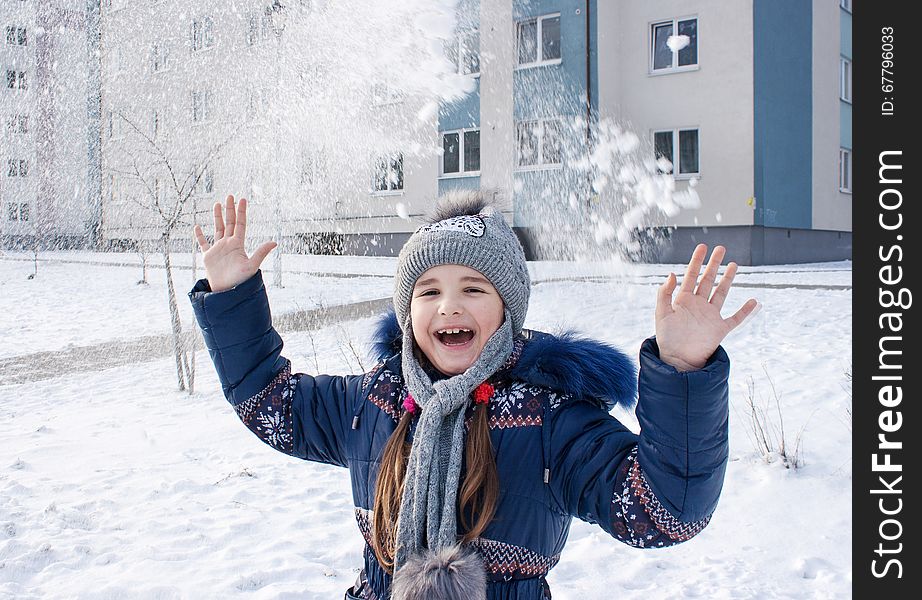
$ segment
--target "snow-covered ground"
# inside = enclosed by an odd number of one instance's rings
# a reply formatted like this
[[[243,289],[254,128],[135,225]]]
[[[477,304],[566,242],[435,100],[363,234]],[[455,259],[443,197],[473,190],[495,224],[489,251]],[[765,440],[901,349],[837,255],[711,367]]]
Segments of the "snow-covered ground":
[[[176,391],[174,362],[167,358],[97,371],[70,371],[56,378],[13,384],[3,381],[4,359],[168,332],[164,270],[151,268],[148,287],[136,285],[141,273],[137,254],[61,253],[41,254],[35,279],[30,254],[0,254],[0,598],[341,598],[361,563],[362,539],[355,525],[346,471],[289,458],[261,444],[238,421],[223,396],[206,352],[199,352],[195,395]],[[555,599],[786,598],[846,598],[851,596],[851,424],[850,420],[851,266],[850,262],[743,268],[727,303],[728,312],[753,295],[764,309],[723,344],[731,356],[731,460],[721,501],[710,526],[697,538],[671,549],[640,551],[614,542],[596,527],[576,521],[559,564],[549,577]],[[655,284],[680,265],[569,264],[530,263],[534,286],[526,327],[546,330],[575,329],[636,354],[643,339],[651,334]],[[394,258],[285,256],[285,288],[268,290],[274,314],[389,296]],[[343,345],[366,342],[374,319],[366,318],[314,332],[286,333],[286,353],[298,371],[342,373],[361,368]],[[780,399],[789,451],[799,439],[804,465],[796,470],[762,460],[750,438],[746,402],[752,388],[757,404]],[[192,325],[186,293],[193,283],[188,257],[177,257],[176,284],[185,328]],[[362,277],[327,277],[310,273],[358,274]],[[632,415],[618,414],[630,427],[637,427]]]

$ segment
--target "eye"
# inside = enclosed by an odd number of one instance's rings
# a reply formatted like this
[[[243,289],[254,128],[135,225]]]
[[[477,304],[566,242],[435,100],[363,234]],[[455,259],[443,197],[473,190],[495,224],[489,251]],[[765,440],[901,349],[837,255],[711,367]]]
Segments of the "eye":
[[[464,291],[471,292],[485,293],[484,290],[477,288],[468,288]]]
[[[431,289],[430,290],[426,290],[418,293],[417,296],[420,297],[424,296],[437,295],[439,291]]]

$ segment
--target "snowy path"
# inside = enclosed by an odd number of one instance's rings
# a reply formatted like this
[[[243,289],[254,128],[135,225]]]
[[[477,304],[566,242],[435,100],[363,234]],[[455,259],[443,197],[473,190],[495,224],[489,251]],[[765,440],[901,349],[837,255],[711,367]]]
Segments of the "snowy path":
[[[64,350],[33,353],[0,360],[0,381],[4,384],[14,384],[53,378],[61,375],[84,371],[96,371],[113,367],[148,362],[172,355],[174,342],[172,334],[162,334],[126,340],[121,339],[88,346],[71,347]],[[389,307],[390,299],[383,298],[346,305],[326,307],[308,311],[299,311],[273,316],[274,325],[280,333],[308,330],[381,314]],[[196,330],[192,336],[197,349],[204,347],[200,336]],[[188,337],[191,332],[187,330],[183,333]]]

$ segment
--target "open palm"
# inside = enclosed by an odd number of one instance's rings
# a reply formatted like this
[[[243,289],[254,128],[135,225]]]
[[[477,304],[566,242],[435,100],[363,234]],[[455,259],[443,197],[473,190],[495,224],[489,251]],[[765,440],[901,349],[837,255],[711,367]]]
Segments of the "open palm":
[[[208,243],[200,226],[196,225],[194,229],[194,235],[203,253],[203,260],[207,278],[212,291],[225,291],[245,281],[255,274],[266,257],[277,245],[274,241],[263,243],[248,257],[244,248],[247,222],[246,214],[247,206],[246,198],[241,200],[236,208],[233,195],[226,198],[226,223],[220,202],[215,203],[214,210],[215,235],[213,244]]]
[[[723,318],[720,313],[738,267],[735,262],[730,263],[719,283],[714,287],[719,268],[726,251],[723,246],[715,246],[706,268],[699,281],[698,277],[707,252],[706,244],[699,244],[694,250],[678,293],[672,298],[678,281],[672,272],[658,291],[655,318],[656,339],[661,359],[682,372],[702,368],[728,333],[738,326],[757,309],[758,302],[751,298],[730,317]]]

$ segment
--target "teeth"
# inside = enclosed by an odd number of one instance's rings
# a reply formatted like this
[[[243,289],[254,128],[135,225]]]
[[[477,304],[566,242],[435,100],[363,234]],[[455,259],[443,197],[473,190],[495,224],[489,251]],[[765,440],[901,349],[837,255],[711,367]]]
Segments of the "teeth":
[[[466,329],[444,329],[442,330],[438,330],[437,333],[442,334],[455,334],[459,333],[463,331],[465,332],[469,332],[472,330]]]

